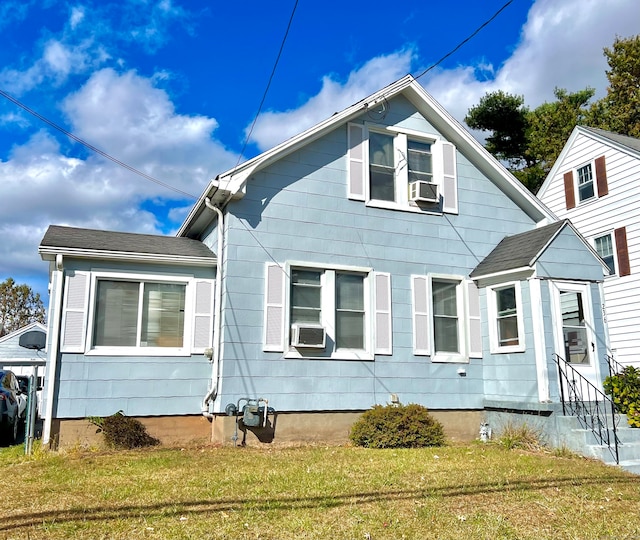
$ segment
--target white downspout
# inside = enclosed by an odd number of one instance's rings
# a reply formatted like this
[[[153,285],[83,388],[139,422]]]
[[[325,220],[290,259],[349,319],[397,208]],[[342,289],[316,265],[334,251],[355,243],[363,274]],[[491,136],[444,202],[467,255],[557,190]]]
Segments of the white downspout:
[[[215,400],[217,396],[219,383],[219,373],[222,323],[221,322],[221,306],[224,260],[224,251],[223,247],[224,237],[224,219],[222,211],[216,206],[212,205],[208,197],[204,199],[206,207],[212,210],[217,214],[218,220],[217,270],[216,276],[215,303],[214,317],[215,319],[213,356],[212,359],[212,379],[211,388],[202,401],[202,415],[208,418],[212,418],[213,414],[209,412],[209,403]]]
[[[63,276],[64,278],[63,258],[61,254],[58,254],[55,261],[56,269],[52,274],[52,285],[54,289],[54,315],[52,323],[49,327],[48,331],[51,336],[51,343],[48,349],[48,360],[47,358],[48,375],[46,395],[46,408],[44,416],[44,421],[42,442],[43,446],[49,444],[51,436],[52,416],[56,382],[57,359],[59,353],[60,329],[62,314]]]

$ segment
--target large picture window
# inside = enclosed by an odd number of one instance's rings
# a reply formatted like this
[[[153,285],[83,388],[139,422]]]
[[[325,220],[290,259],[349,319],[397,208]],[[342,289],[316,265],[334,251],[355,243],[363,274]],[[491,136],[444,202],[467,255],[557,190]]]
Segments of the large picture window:
[[[186,286],[182,284],[134,282],[105,280],[97,280],[93,340],[93,347],[182,347],[184,343],[185,299]]]
[[[180,275],[171,276],[156,274],[119,273],[107,271],[75,271],[66,276],[61,335],[61,351],[91,355],[186,356],[192,354],[201,354],[213,344],[214,279]]]

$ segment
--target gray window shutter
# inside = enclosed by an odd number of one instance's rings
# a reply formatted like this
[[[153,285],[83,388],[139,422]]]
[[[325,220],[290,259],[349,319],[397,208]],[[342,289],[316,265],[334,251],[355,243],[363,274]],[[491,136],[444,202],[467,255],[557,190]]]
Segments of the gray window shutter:
[[[415,355],[430,355],[430,320],[429,305],[428,280],[427,276],[412,276],[413,322],[413,347]]]
[[[285,319],[285,288],[286,282],[284,269],[280,265],[268,263],[266,267],[265,300],[265,311],[264,315],[265,325],[265,332],[264,351],[284,352],[285,331],[284,327]]]
[[[365,158],[364,126],[359,124],[348,124],[348,199],[365,201],[365,186],[367,166]]]
[[[389,273],[374,273],[375,287],[375,354],[388,355],[392,355],[392,339],[391,286],[391,278]]]
[[[88,296],[90,277],[89,273],[76,271],[66,275],[63,313],[61,333],[61,343],[60,348],[61,352],[68,352],[83,353],[85,349],[85,345],[87,321],[87,312]]]
[[[448,142],[442,142],[443,162],[443,212],[457,214],[458,210],[457,173],[456,168],[456,150],[454,145]]]
[[[479,291],[474,281],[467,281],[467,288],[468,315],[469,319],[468,323],[469,331],[469,354],[470,358],[482,358],[482,336]]]
[[[193,330],[192,353],[203,353],[205,348],[212,346],[212,342],[214,315],[214,299],[215,281],[211,280],[196,280],[195,285],[194,314],[193,312]]]

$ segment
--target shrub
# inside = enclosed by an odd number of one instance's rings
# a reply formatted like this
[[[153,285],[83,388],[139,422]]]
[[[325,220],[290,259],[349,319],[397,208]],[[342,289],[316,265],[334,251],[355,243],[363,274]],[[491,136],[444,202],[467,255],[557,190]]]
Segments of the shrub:
[[[605,392],[610,395],[617,410],[621,413],[627,415],[628,423],[633,427],[640,427],[640,369],[630,366],[626,366],[620,373],[606,377],[603,384]]]
[[[123,449],[129,449],[159,445],[159,440],[153,437],[148,434],[144,425],[136,419],[125,416],[122,410],[110,416],[104,418],[98,417],[89,417],[88,421],[99,427],[98,431],[103,433],[106,443],[111,447]]]
[[[432,417],[425,407],[415,404],[407,405],[389,405],[385,406],[377,405],[364,413],[352,427],[350,435],[350,439],[355,445],[370,448],[412,448],[444,445],[445,440],[444,431],[442,425]]]
[[[518,424],[509,422],[500,429],[499,435],[497,440],[499,444],[509,450],[514,449],[522,449],[532,451],[536,451],[546,446],[542,439],[542,431],[538,428],[530,426],[526,423]]]

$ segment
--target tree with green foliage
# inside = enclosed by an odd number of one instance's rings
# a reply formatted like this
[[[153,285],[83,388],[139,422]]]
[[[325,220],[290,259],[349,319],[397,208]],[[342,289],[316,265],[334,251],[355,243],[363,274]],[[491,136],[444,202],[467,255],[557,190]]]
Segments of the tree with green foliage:
[[[605,48],[604,52],[610,67],[606,74],[610,84],[606,97],[588,106],[596,91],[590,88],[571,93],[564,89],[555,88],[554,93],[556,101],[544,103],[532,111],[525,107],[523,96],[516,96],[500,91],[487,93],[476,106],[470,108],[464,120],[470,128],[490,132],[485,146],[496,158],[506,163],[510,171],[534,194],[539,189],[576,125],[588,125],[627,135],[640,137],[640,35],[626,39],[616,39],[611,49]]]
[[[469,109],[465,122],[472,128],[491,132],[486,141],[486,149],[499,159],[506,162],[511,172],[532,192],[537,191],[547,175],[575,125],[584,123],[587,112],[586,105],[593,95],[595,90],[589,88],[573,93],[557,88],[553,91],[557,101],[542,104],[533,111],[524,106],[523,96],[516,96],[500,91],[488,93],[481,99],[478,105]]]
[[[485,145],[486,149],[500,160],[506,161],[513,167],[527,166],[531,165],[526,154],[528,144],[526,135],[528,110],[524,105],[524,97],[516,96],[501,91],[490,93],[482,97],[478,105],[470,108],[466,117],[465,121],[470,128],[475,129],[491,131],[491,135],[487,136]]]
[[[606,96],[594,103],[589,112],[588,125],[604,129],[621,134],[640,138],[640,34],[636,36],[624,39],[617,38],[611,48],[605,48],[604,52],[610,69],[606,72],[609,83]]]
[[[45,323],[45,309],[39,293],[35,293],[27,284],[17,285],[13,278],[9,277],[4,282],[0,283],[0,337],[17,330],[33,322]]]

